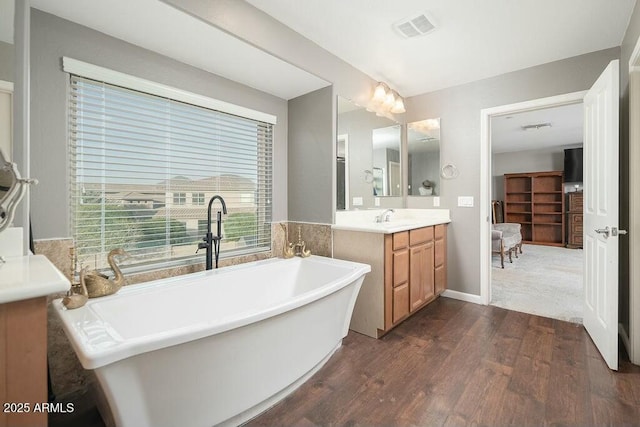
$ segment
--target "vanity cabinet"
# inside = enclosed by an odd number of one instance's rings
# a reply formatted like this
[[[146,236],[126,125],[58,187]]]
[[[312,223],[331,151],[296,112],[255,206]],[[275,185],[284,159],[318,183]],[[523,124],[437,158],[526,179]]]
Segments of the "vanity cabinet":
[[[26,300],[0,304],[0,384],[0,402],[11,406],[2,409],[0,416],[0,427],[25,426],[47,426],[47,411],[35,411],[35,405],[47,402],[46,342],[47,338],[47,304],[46,297],[39,297]]]
[[[354,309],[350,328],[366,335],[378,338],[434,300],[446,289],[446,223],[387,234],[344,230],[334,230],[334,257],[366,263],[372,266],[372,272],[366,275]]]

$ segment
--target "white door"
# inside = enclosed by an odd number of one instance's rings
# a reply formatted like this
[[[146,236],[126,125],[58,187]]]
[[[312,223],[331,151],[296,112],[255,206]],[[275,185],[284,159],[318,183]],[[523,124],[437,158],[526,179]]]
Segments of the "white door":
[[[585,264],[584,285],[584,325],[609,367],[614,370],[618,369],[618,183],[619,176],[618,157],[619,132],[618,128],[619,110],[619,60],[614,60],[607,67],[584,98],[585,125],[584,140],[584,259]]]

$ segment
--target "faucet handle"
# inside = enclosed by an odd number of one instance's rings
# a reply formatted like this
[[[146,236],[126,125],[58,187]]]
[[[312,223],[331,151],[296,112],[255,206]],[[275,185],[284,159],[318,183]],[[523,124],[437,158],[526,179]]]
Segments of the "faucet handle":
[[[209,247],[208,243],[204,242],[200,242],[202,243],[198,243],[198,247],[195,253],[197,254],[198,253],[200,249],[207,249]],[[205,240],[204,238],[203,240]]]

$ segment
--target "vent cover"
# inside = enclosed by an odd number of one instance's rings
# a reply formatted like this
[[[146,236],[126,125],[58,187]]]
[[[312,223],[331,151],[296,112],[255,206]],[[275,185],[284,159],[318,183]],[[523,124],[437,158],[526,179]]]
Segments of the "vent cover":
[[[427,17],[424,13],[419,15],[411,17],[394,24],[394,27],[399,34],[406,38],[410,38],[424,35],[434,30],[435,26]]]

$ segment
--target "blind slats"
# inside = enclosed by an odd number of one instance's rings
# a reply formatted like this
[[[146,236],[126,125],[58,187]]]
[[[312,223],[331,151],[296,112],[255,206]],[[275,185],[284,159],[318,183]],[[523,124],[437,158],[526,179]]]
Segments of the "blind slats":
[[[203,262],[203,256],[194,253],[206,230],[207,206],[209,198],[218,193],[225,199],[229,215],[223,216],[222,257],[269,250],[271,245],[272,151],[272,124],[252,120],[71,75],[69,106],[71,198],[70,203],[72,230],[80,263],[98,269],[106,267],[106,256],[110,250],[121,246],[136,259],[131,263],[158,268],[158,264],[180,260],[186,262]],[[215,214],[212,229],[216,229]]]

